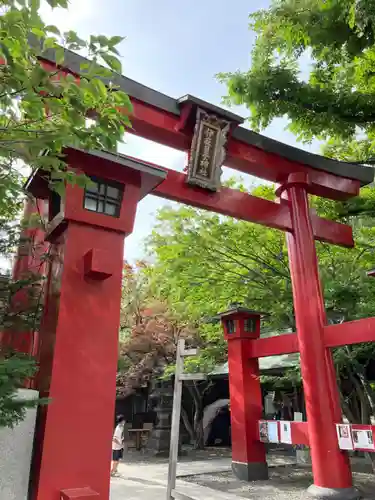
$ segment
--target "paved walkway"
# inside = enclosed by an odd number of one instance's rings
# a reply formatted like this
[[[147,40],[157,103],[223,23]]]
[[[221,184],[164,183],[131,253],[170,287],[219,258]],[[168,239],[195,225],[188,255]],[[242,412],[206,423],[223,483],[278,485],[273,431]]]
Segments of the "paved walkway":
[[[148,464],[144,463],[140,464],[134,463],[128,464],[124,463],[119,466],[120,477],[111,479],[111,495],[110,500],[166,500],[166,490],[168,467],[166,463],[157,464],[153,463]],[[202,486],[184,481],[182,477],[204,473],[227,472],[231,470],[231,459],[227,458],[223,458],[206,461],[182,462],[178,464],[176,490],[198,500],[236,500],[238,497],[221,492]]]
[[[176,490],[180,493],[196,500],[306,500],[306,489],[312,482],[311,470],[307,467],[296,467],[295,458],[290,456],[270,454],[267,460],[270,467],[270,480],[246,483],[235,478],[231,472],[231,459],[227,457],[215,457],[208,460],[190,460],[186,457],[178,463]],[[126,463],[121,463],[119,469],[120,477],[112,479],[110,500],[166,500],[166,490],[168,467],[167,461],[157,461],[144,457],[137,461],[131,459]],[[354,459],[354,477],[355,483],[362,492],[365,499],[375,499],[375,476],[363,468],[363,460],[358,465]]]
[[[111,479],[111,495],[110,500],[166,500],[166,490],[168,467],[167,463],[151,463],[144,462],[140,463],[120,463],[119,470],[121,477]],[[187,481],[192,476],[204,474],[223,474],[231,472],[231,458],[216,458],[218,459],[191,461],[183,461],[178,464],[176,489],[179,492],[197,500],[237,500],[245,497],[232,494],[225,491],[219,491],[200,484],[201,485]],[[294,459],[290,459],[283,457],[273,457],[269,459],[269,465],[279,465],[287,463],[285,462],[293,463]]]

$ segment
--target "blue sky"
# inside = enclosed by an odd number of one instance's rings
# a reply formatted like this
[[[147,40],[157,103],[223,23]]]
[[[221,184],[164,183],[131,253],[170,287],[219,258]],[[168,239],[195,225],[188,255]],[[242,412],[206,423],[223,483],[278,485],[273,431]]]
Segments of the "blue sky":
[[[250,12],[267,7],[269,2],[265,0],[237,0],[232,3],[225,0],[195,0],[185,1],[163,0],[71,0],[68,15],[58,11],[50,12],[44,8],[44,18],[65,30],[74,29],[83,37],[93,34],[116,35],[126,36],[126,40],[118,47],[122,55],[123,72],[126,76],[171,96],[178,98],[188,93],[219,105],[226,88],[216,80],[214,75],[223,71],[245,70],[249,67],[251,47],[254,41],[254,35],[248,28],[248,16]],[[185,167],[185,154],[127,134],[122,152],[180,171]],[[132,261],[143,256],[143,241],[153,228],[155,211],[168,202],[149,196],[139,204],[134,233],[126,239],[124,256]],[[276,120],[264,133],[269,136],[296,146],[294,136],[284,130],[286,124],[285,120]],[[246,116],[246,109],[233,109],[236,113]],[[251,183],[255,179],[246,179]]]

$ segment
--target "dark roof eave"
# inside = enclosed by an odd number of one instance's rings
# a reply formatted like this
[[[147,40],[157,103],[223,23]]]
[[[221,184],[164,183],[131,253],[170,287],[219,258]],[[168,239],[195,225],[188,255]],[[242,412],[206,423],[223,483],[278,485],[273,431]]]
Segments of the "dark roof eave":
[[[311,153],[263,136],[243,127],[236,127],[233,132],[233,137],[238,140],[267,152],[277,154],[291,161],[301,163],[317,170],[360,181],[362,187],[374,181],[374,169],[371,167],[353,164],[334,160]],[[133,98],[172,114],[180,116],[180,104],[186,98],[175,99],[117,73],[113,72],[111,79],[101,78],[105,83],[110,81]],[[69,50],[65,50],[65,68],[77,74],[81,73],[80,67],[87,59]],[[48,49],[42,57],[51,62],[55,62],[55,55],[53,49]],[[188,95],[189,100],[201,103],[202,107],[206,104],[208,109],[212,109],[214,105]],[[240,117],[216,106],[214,107],[225,116],[229,114],[237,117],[237,124]]]
[[[157,186],[164,181],[167,176],[167,171],[162,168],[144,161],[120,153],[103,150],[91,150],[87,151],[77,147],[70,146],[64,151],[68,152],[69,150],[76,151],[89,157],[94,157],[106,161],[114,163],[119,166],[126,167],[132,170],[137,171],[142,175],[141,199]],[[35,196],[43,198],[48,196],[48,181],[43,178],[43,174],[49,174],[39,169],[31,173],[23,188],[26,192],[31,191]]]
[[[233,132],[233,137],[241,141],[251,145],[269,153],[277,154],[294,162],[300,163],[318,170],[324,171],[336,175],[352,179],[359,180],[362,186],[370,184],[374,179],[375,168],[359,164],[354,164],[336,160],[302,150],[289,145],[267,137],[242,127],[237,127]]]

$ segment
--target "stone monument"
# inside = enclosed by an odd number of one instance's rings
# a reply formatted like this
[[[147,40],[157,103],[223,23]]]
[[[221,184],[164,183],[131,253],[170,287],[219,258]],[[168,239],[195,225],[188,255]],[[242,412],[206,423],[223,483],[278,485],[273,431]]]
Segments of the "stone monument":
[[[153,386],[150,398],[155,403],[154,410],[156,413],[156,424],[152,431],[146,447],[146,451],[151,454],[158,456],[168,456],[169,452],[171,431],[171,420],[173,400],[173,386],[171,380],[164,381],[162,380],[157,380],[153,382]]]

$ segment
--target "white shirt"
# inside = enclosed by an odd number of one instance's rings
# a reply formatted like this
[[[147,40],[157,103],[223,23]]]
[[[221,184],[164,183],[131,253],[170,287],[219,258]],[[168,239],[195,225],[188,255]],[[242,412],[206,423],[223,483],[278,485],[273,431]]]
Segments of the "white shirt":
[[[116,426],[116,428],[114,432],[112,443],[112,449],[115,450],[122,450],[124,447],[123,440],[124,442],[124,425],[125,424],[121,423]],[[120,446],[118,443],[119,441],[121,444]]]

